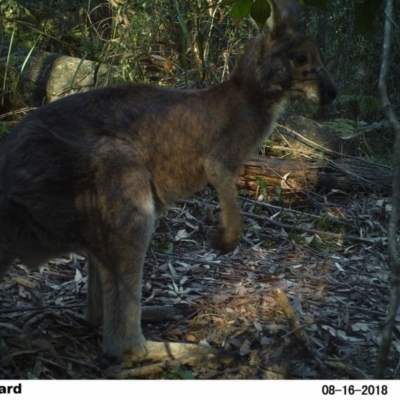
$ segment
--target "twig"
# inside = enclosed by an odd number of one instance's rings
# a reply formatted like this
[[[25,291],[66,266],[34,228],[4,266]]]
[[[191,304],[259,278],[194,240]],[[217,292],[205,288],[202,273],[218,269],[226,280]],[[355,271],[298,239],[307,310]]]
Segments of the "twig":
[[[303,346],[312,354],[314,353],[311,344],[310,340],[303,328],[303,326],[298,319],[294,310],[290,303],[290,302],[285,293],[280,289],[276,289],[274,292],[279,304],[283,311],[288,321],[289,325],[293,331],[300,345]]]
[[[61,359],[67,361],[87,367],[99,372],[102,370],[94,364],[78,359],[66,356],[60,356]]]
[[[34,110],[38,107],[26,107],[18,110],[11,111],[0,115],[0,119],[7,118],[5,117],[12,116],[17,114],[26,113]]]
[[[264,221],[269,223],[280,228],[290,231],[296,231],[328,237],[336,239],[345,240],[352,242],[372,244],[383,242],[387,237],[369,238],[363,238],[355,236],[339,233],[328,232],[302,227],[295,225],[279,222],[275,220],[265,216],[255,214],[242,211],[241,214],[247,217]],[[213,210],[217,209],[219,207],[217,205],[209,203],[205,203],[206,206]],[[188,200],[184,200],[179,203],[194,205],[196,204],[192,201]],[[292,210],[288,210],[289,213]]]
[[[340,361],[334,361],[326,360],[325,359],[324,364],[332,368],[334,368],[341,371],[344,371],[349,374],[350,378],[355,379],[360,379],[367,380],[371,379],[365,372],[358,368],[352,365],[346,364]]]
[[[274,220],[268,217],[245,212],[243,212],[240,214],[251,218],[265,221],[273,225],[289,231],[295,230],[296,231],[308,233],[337,239],[346,240],[353,242],[372,244],[380,242],[387,238],[378,238],[372,239],[359,237],[340,233],[327,232],[314,229],[307,228],[280,222]]]
[[[52,305],[33,307],[20,308],[4,309],[0,309],[0,314],[4,314],[22,312],[33,311],[37,311],[49,309],[59,309],[61,310],[66,309],[83,308],[87,305],[83,304],[81,305],[61,306]]]
[[[192,262],[198,264],[204,264],[211,265],[223,268],[232,268],[232,263],[227,263],[216,261],[207,260],[203,258],[199,257],[197,258],[185,256],[175,255],[162,253],[160,252],[154,252],[154,253],[157,257],[161,257],[170,259],[174,259],[182,261],[187,261]],[[250,268],[247,270],[252,271]]]
[[[275,206],[266,202],[254,200],[253,199],[245,198],[240,196],[238,197],[244,201],[244,202],[249,203],[255,204],[263,208],[265,208],[273,210],[280,212],[285,212],[289,214],[297,214],[303,217],[307,217],[315,219],[319,219],[323,218],[319,215],[315,215],[292,209],[288,209],[284,207],[280,206]]]

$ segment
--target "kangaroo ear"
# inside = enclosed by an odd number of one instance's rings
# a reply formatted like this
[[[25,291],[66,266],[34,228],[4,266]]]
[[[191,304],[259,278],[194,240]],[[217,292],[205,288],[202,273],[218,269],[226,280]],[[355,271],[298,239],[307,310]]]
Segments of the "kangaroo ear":
[[[300,7],[296,0],[268,0],[271,8],[271,13],[263,28],[263,32],[268,38],[272,40],[289,35],[296,30],[299,21]]]

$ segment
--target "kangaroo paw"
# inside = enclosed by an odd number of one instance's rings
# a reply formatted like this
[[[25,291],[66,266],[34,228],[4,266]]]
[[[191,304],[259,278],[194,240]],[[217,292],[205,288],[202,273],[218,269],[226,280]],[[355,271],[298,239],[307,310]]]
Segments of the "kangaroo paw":
[[[239,234],[235,232],[233,233],[223,228],[219,227],[214,233],[212,237],[211,244],[213,248],[218,250],[222,252],[222,253],[226,253],[230,252],[234,250],[237,244],[239,238]]]

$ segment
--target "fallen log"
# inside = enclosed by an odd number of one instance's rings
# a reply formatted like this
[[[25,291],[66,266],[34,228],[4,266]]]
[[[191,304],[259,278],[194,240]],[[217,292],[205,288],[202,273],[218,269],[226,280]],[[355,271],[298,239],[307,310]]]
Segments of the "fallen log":
[[[2,112],[6,112],[19,107],[37,107],[43,104],[54,101],[71,94],[89,90],[99,86],[103,86],[108,83],[113,70],[92,61],[38,50],[31,51],[25,47],[13,46],[8,56],[9,48],[3,44],[0,48],[0,70],[6,81],[6,93],[3,93]]]
[[[357,150],[353,141],[344,139],[331,128],[310,119],[296,115],[284,114],[278,121],[271,139],[272,144],[265,151],[265,156],[255,156],[245,164],[244,170],[239,179],[239,188],[247,190],[250,194],[257,197],[261,194],[264,198],[271,199],[287,194],[314,191],[325,189],[325,192],[336,191],[348,192],[355,189],[369,193],[371,192],[390,193],[392,181],[392,168],[386,165],[379,164],[363,158],[356,157]]]
[[[246,190],[252,195],[256,196],[264,191],[264,196],[280,194],[300,192],[317,191],[323,188],[327,191],[338,190],[344,192],[348,192],[355,189],[364,191],[368,193],[374,192],[389,193],[391,188],[392,170],[389,166],[377,164],[361,158],[351,157],[344,157],[336,159],[314,159],[302,157],[294,160],[270,158],[261,156],[255,156],[246,163],[238,183],[239,188]]]

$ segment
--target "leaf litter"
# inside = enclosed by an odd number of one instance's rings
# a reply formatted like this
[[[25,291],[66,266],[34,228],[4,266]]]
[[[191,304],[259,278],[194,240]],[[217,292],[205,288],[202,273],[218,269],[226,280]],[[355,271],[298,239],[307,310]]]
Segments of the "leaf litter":
[[[57,259],[32,272],[20,264],[13,265],[0,285],[0,376],[4,379],[100,379],[109,378],[192,379],[333,379],[372,378],[390,294],[385,242],[373,240],[385,237],[384,229],[390,210],[390,201],[372,196],[326,204],[306,213],[283,207],[278,213],[275,206],[269,210],[268,205],[242,199],[244,233],[239,245],[231,254],[221,255],[209,248],[209,237],[218,214],[210,189],[205,189],[202,197],[183,202],[169,210],[159,221],[145,263],[143,283],[143,304],[175,307],[186,311],[185,316],[178,320],[142,323],[146,339],[200,343],[238,352],[240,356],[240,365],[224,370],[205,370],[182,360],[139,366],[126,370],[101,354],[102,330],[90,327],[85,320],[85,304],[87,289],[87,264],[84,254]],[[387,368],[387,378],[400,379],[400,316],[397,321]],[[287,229],[286,225],[318,230],[318,234]],[[363,238],[358,242],[344,240],[346,235]],[[343,235],[330,236],[332,231]]]

